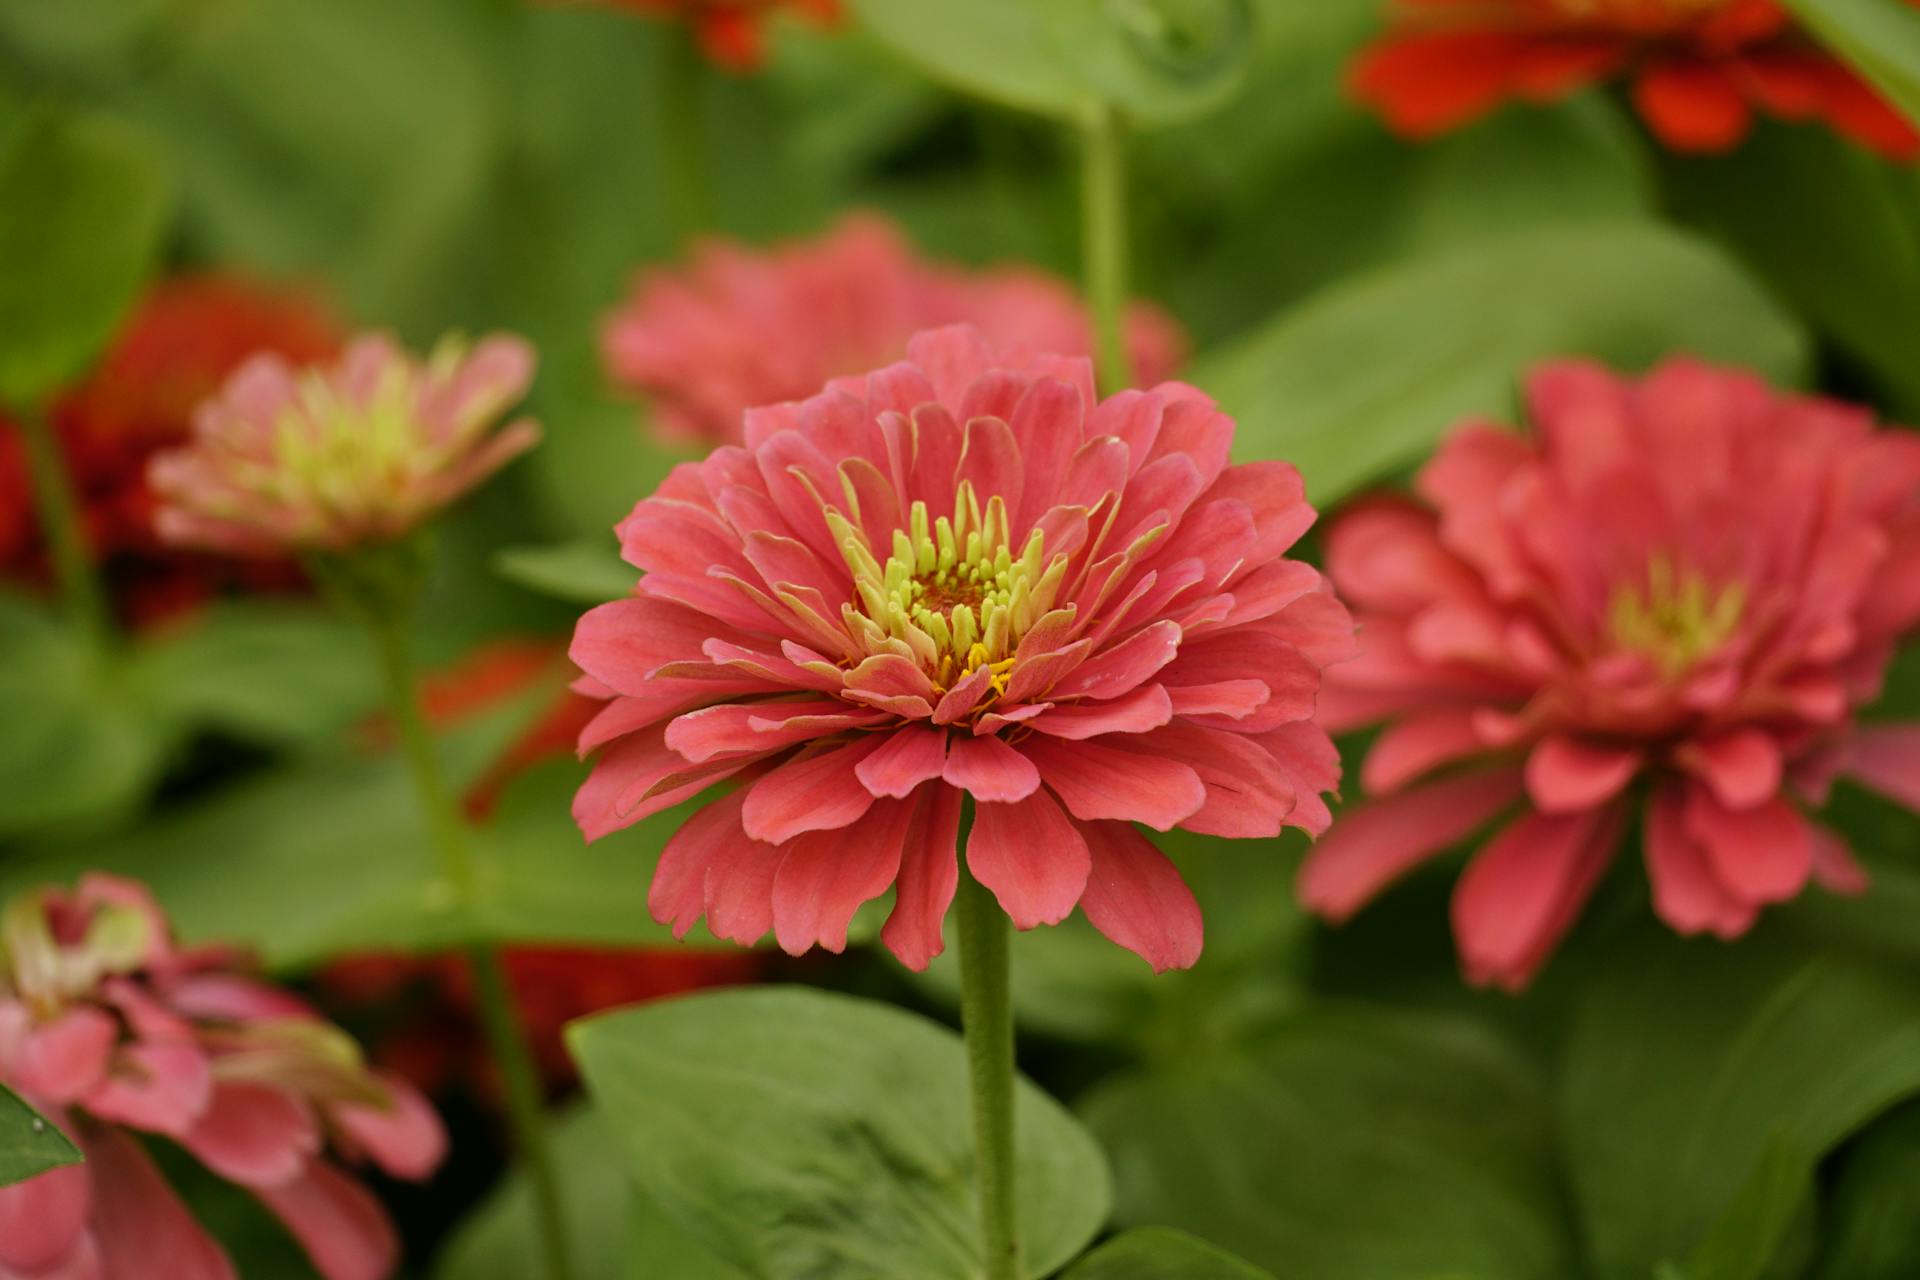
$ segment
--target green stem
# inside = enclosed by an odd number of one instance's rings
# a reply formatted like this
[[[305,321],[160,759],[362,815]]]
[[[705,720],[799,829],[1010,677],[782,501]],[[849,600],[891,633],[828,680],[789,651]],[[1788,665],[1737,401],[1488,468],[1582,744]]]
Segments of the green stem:
[[[708,69],[691,30],[676,21],[663,34],[659,82],[659,110],[664,173],[679,243],[683,246],[714,224],[711,176],[706,162],[706,129],[702,98]]]
[[[961,988],[961,1011],[971,1087],[973,1131],[986,1280],[1019,1280],[1021,1275],[1016,1206],[1014,1098],[1015,1072],[1014,1037],[1010,991],[1009,921],[992,894],[963,867],[956,896]]]
[[[479,941],[466,949],[488,1047],[505,1086],[509,1123],[531,1190],[536,1230],[543,1251],[545,1280],[570,1280],[573,1273],[557,1177],[546,1135],[541,1087],[497,949]],[[477,882],[468,829],[448,785],[421,707],[404,612],[392,609],[383,616],[370,618],[386,680],[391,708],[419,799],[426,813],[443,874],[463,910],[474,905]]]
[[[1082,191],[1084,284],[1093,316],[1096,365],[1103,394],[1111,394],[1132,385],[1133,374],[1125,340],[1124,316],[1128,295],[1128,243],[1125,164],[1126,130],[1117,108],[1102,105],[1087,119],[1082,129],[1083,158]]]
[[[96,644],[110,633],[110,620],[99,578],[89,550],[79,505],[57,440],[44,415],[31,409],[16,412],[28,459],[36,509],[71,622]]]

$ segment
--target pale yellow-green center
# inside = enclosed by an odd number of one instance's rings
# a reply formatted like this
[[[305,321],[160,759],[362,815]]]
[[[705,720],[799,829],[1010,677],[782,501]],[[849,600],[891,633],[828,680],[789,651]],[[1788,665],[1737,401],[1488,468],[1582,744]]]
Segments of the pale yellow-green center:
[[[1649,656],[1670,676],[1684,671],[1718,651],[1737,630],[1747,603],[1745,588],[1737,582],[1716,588],[1698,571],[1678,571],[1665,556],[1656,556],[1649,561],[1646,584],[1626,584],[1616,589],[1609,604],[1609,622],[1614,640],[1621,648]]]

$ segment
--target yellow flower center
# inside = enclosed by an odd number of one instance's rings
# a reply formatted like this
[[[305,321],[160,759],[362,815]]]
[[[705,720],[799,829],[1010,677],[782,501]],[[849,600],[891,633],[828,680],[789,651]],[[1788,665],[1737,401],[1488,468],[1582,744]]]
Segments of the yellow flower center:
[[[1679,674],[1718,651],[1740,625],[1747,600],[1744,586],[1736,582],[1716,589],[1697,571],[1678,571],[1665,555],[1650,559],[1644,590],[1637,584],[1624,584],[1616,589],[1609,604],[1609,621],[1613,638],[1621,648],[1651,656],[1669,676]]]

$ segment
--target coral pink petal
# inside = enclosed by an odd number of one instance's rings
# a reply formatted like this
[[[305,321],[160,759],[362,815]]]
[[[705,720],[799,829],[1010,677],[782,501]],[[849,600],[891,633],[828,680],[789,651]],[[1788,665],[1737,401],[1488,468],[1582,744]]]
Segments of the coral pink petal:
[[[167,1280],[235,1280],[236,1273],[223,1251],[195,1220],[134,1139],[115,1130],[102,1128],[88,1132],[82,1143],[93,1188],[95,1236],[105,1280],[154,1280],[154,1260],[165,1259]]]
[[[387,1094],[385,1107],[361,1102],[336,1103],[328,1109],[329,1120],[360,1154],[364,1155],[389,1176],[414,1181],[426,1180],[441,1164],[449,1146],[445,1128],[430,1102],[408,1081],[384,1071],[378,1077]]]
[[[798,956],[817,944],[836,954],[845,949],[848,927],[860,905],[883,894],[899,873],[904,844],[917,807],[910,800],[878,799],[863,821],[851,831],[814,831],[792,840],[775,874],[771,893],[775,938],[787,953]]]
[[[82,1249],[91,1202],[89,1172],[85,1166],[71,1165],[43,1172],[29,1179],[0,1188],[0,1273],[38,1277],[56,1268]]]
[[[1203,917],[1190,889],[1166,855],[1125,822],[1094,822],[1080,825],[1090,853],[1090,873],[1079,904],[1090,922],[1111,940],[1145,958],[1156,973],[1192,967],[1202,953]]]
[[[1824,889],[1833,894],[1852,896],[1862,894],[1871,886],[1868,874],[1855,858],[1844,837],[1830,828],[1816,824],[1812,827],[1813,845],[1813,878]]]
[[[1328,833],[1315,844],[1301,867],[1297,888],[1299,899],[1310,909],[1336,922],[1345,920],[1401,875],[1472,833],[1522,796],[1521,781],[1517,770],[1502,769],[1472,773],[1426,784],[1343,812]]]
[[[1111,733],[1141,733],[1166,725],[1173,717],[1173,704],[1166,688],[1156,684],[1144,686],[1113,700],[1054,707],[1028,721],[1033,730],[1058,738],[1081,740]]]
[[[271,1086],[238,1082],[219,1082],[214,1086],[209,1104],[197,1123],[181,1139],[182,1144],[213,1172],[228,1180],[255,1187],[282,1184],[298,1176],[323,1143],[317,1118],[304,1100],[292,1092]]]
[[[94,1006],[76,1006],[26,1034],[6,1065],[9,1085],[47,1105],[62,1106],[86,1094],[101,1082],[120,1031],[111,1015]]]
[[[676,938],[683,938],[707,908],[707,885],[709,870],[717,861],[730,860],[734,846],[755,844],[742,831],[740,817],[745,791],[736,791],[699,809],[668,839],[655,869],[648,893],[649,912],[657,922],[670,926]]]
[[[1139,796],[1159,818],[1176,809],[1186,800],[1183,778],[1168,765],[1183,764],[1197,775],[1206,794],[1201,806],[1177,822],[1184,830],[1233,838],[1276,837],[1299,801],[1290,776],[1268,749],[1252,736],[1178,720],[1148,734],[1110,735],[1107,742],[1147,761],[1140,780],[1154,779],[1153,790]],[[1089,816],[1126,817],[1125,812]]]
[[[1019,930],[1057,923],[1070,914],[1085,889],[1091,866],[1088,846],[1079,829],[1044,789],[1015,804],[979,804],[965,850],[969,871],[992,892]]]
[[[1518,990],[1528,983],[1584,905],[1612,853],[1621,821],[1617,807],[1567,815],[1526,814],[1501,831],[1473,860],[1457,886],[1452,903],[1452,922],[1464,969],[1470,981]]]
[[[1182,634],[1179,624],[1163,620],[1149,626],[1084,662],[1055,686],[1051,693],[1054,698],[1082,697],[1098,699],[1116,698],[1136,688],[1172,661],[1178,653]]]
[[[1041,776],[1032,760],[997,736],[959,736],[950,744],[942,775],[947,783],[970,793],[976,800],[984,802],[1011,803],[1025,799],[1040,786]]]
[[[1753,922],[1758,908],[1730,893],[1719,880],[1702,846],[1687,832],[1684,820],[1686,784],[1664,784],[1653,797],[1645,818],[1645,856],[1656,914],[1683,935],[1710,932],[1729,939],[1746,931]]]
[[[1682,820],[1689,835],[1704,849],[1716,878],[1735,896],[1754,905],[1783,901],[1799,893],[1812,872],[1813,842],[1810,824],[1792,804],[1778,797],[1746,810],[1729,810],[1704,786],[1689,787]]]
[[[1920,724],[1875,725],[1861,729],[1853,736],[1848,752],[1847,772],[1863,785],[1915,811],[1920,813]]]
[[[854,768],[885,741],[880,735],[868,735],[853,743],[785,763],[751,784],[742,812],[742,827],[752,838],[776,845],[804,832],[844,828],[864,815],[874,802],[874,795],[861,785]]]
[[[912,798],[913,816],[904,839],[894,906],[882,931],[882,941],[905,966],[919,972],[944,950],[943,923],[958,884],[957,838],[963,798],[960,791],[939,783],[928,783]]]
[[[188,1044],[147,1041],[124,1046],[111,1073],[83,1099],[85,1108],[97,1118],[179,1138],[193,1128],[207,1106],[212,1088],[207,1056],[197,1047]]]
[[[882,745],[856,766],[855,772],[861,783],[877,797],[906,798],[922,783],[941,776],[946,762],[947,734],[941,730],[906,726],[893,732]]]
[[[1640,768],[1643,756],[1638,749],[1609,747],[1570,736],[1556,735],[1541,739],[1529,753],[1524,769],[1528,792],[1536,807],[1545,813],[1576,813],[1597,807],[1619,794]]]
[[[708,929],[717,937],[743,945],[754,945],[773,928],[772,889],[777,871],[786,848],[751,839],[743,833],[717,844],[703,880],[704,910]]]
[[[1370,747],[1361,769],[1361,782],[1368,792],[1378,795],[1390,793],[1437,768],[1487,750],[1475,726],[1478,717],[1471,708],[1448,708],[1408,715],[1385,726]]]
[[[1190,817],[1207,802],[1207,790],[1198,771],[1179,760],[1118,749],[1109,739],[1077,742],[1033,738],[1023,745],[1045,782],[1075,817],[1084,821],[1109,820],[1138,821],[1165,832]]]
[[[257,1189],[256,1194],[296,1238],[324,1280],[383,1280],[391,1274],[398,1257],[398,1238],[380,1202],[363,1186],[323,1161],[314,1161],[302,1177],[276,1187]]]
[[[1675,757],[1709,786],[1721,803],[1729,809],[1753,808],[1774,796],[1780,790],[1784,769],[1780,745],[1773,736],[1758,728],[1730,731],[1692,743]]]

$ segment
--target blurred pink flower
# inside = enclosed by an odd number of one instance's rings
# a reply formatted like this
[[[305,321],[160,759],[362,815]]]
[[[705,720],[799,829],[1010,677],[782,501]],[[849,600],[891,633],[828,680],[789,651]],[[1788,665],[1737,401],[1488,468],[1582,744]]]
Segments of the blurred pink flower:
[[[504,335],[486,338],[470,351],[457,341],[445,340],[424,363],[414,360],[384,335],[359,337],[333,365],[298,368],[277,354],[260,355],[241,366],[196,414],[189,444],[154,457],[149,476],[161,504],[154,522],[166,541],[237,554],[282,555],[290,551],[335,551],[399,538],[538,442],[538,426],[522,419],[493,434],[493,423],[524,394],[532,378],[535,356],[525,341]]]
[[[376,1280],[391,1273],[398,1253],[393,1229],[377,1200],[326,1155],[369,1160],[396,1178],[424,1179],[444,1157],[445,1135],[433,1110],[409,1085],[366,1069],[353,1042],[293,996],[243,973],[233,952],[215,948],[176,950],[159,910],[141,885],[93,873],[71,894],[50,888],[14,899],[0,924],[5,964],[0,983],[0,1079],[59,1123],[82,1148],[87,1161],[0,1189],[0,1276],[9,1280],[160,1275],[159,1259],[169,1280],[214,1280],[235,1274],[220,1247],[198,1226],[149,1160],[135,1132],[175,1140],[214,1173],[251,1191],[286,1225],[326,1280]]]
[[[603,361],[617,385],[650,401],[658,430],[667,438],[711,444],[740,442],[745,410],[813,395],[830,378],[859,373],[901,358],[911,335],[925,329],[963,322],[980,329],[1007,367],[1025,367],[1038,355],[1090,355],[1093,337],[1085,308],[1066,283],[1024,266],[973,270],[921,260],[893,223],[875,213],[849,215],[823,237],[762,251],[717,241],[702,245],[687,268],[641,272],[629,298],[608,317],[602,332]],[[1128,312],[1128,342],[1139,385],[1150,386],[1171,375],[1184,357],[1184,338],[1176,322],[1157,308],[1141,303]]]
[[[1059,922],[1078,904],[1095,926],[1160,969],[1191,965],[1202,946],[1199,909],[1176,869],[1132,824],[1234,837],[1276,837],[1284,824],[1322,831],[1339,761],[1312,717],[1322,666],[1351,652],[1352,622],[1313,569],[1282,554],[1314,520],[1296,470],[1280,462],[1226,465],[1235,424],[1199,392],[1174,382],[1096,402],[1087,360],[1041,357],[1016,370],[997,366],[978,331],[957,327],[916,335],[902,364],[833,382],[813,399],[749,411],[745,442],[681,467],[619,527],[625,558],[644,571],[633,596],[588,612],[571,646],[588,691],[609,701],[579,745],[602,753],[573,810],[589,839],[629,825],[729,780],[740,785],[693,816],[669,843],[651,885],[651,910],[682,935],[702,914],[715,935],[750,944],[771,929],[785,950],[842,949],[857,906],[896,888],[883,940],[907,966],[921,968],[942,949],[942,924],[957,883],[956,842],[964,795],[978,802],[966,860],[1020,929]]]
[[[1418,477],[1421,502],[1378,500],[1337,521],[1328,538],[1329,573],[1360,621],[1362,657],[1331,672],[1319,720],[1334,732],[1385,719],[1360,774],[1374,801],[1345,814],[1304,865],[1299,889],[1307,905],[1339,921],[1400,875],[1516,805],[1522,810],[1473,860],[1453,896],[1453,926],[1468,978],[1514,989],[1526,984],[1570,926],[1605,868],[1645,785],[1644,848],[1656,912],[1678,931],[1732,937],[1749,928],[1761,906],[1794,897],[1811,878],[1836,891],[1858,890],[1865,879],[1840,837],[1803,815],[1842,771],[1920,808],[1920,729],[1856,729],[1853,712],[1876,697],[1897,637],[1920,620],[1920,437],[1877,429],[1867,410],[1775,393],[1748,374],[1675,360],[1636,383],[1584,362],[1543,366],[1528,384],[1536,437],[1472,423],[1455,433]]]
[[[679,18],[690,25],[705,55],[718,65],[733,71],[758,70],[766,60],[766,42],[763,25],[773,12],[785,9],[821,24],[833,24],[842,18],[839,0],[599,0],[605,6],[663,18]],[[577,3],[585,0],[544,0],[548,3]]]

